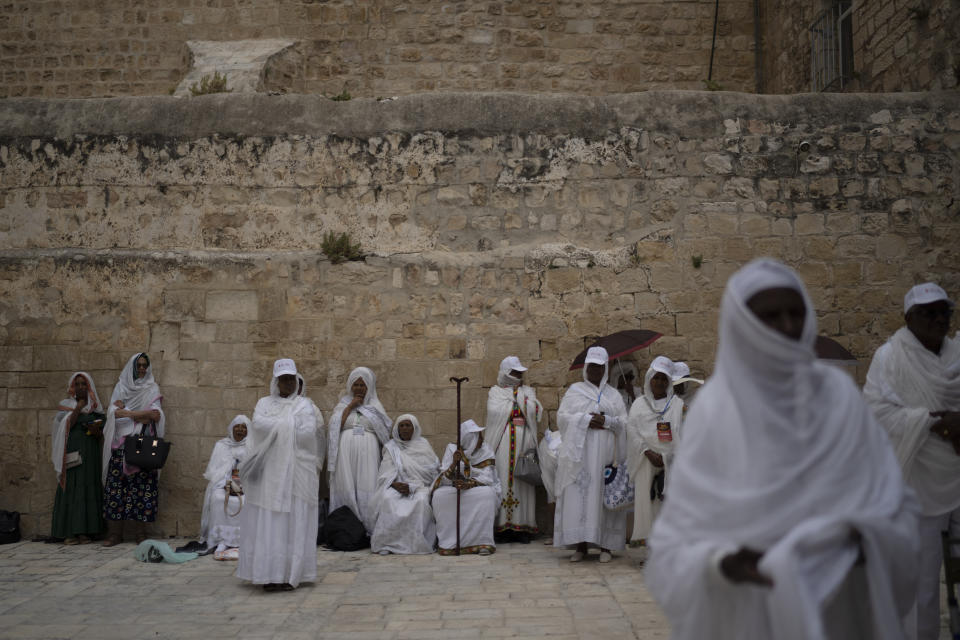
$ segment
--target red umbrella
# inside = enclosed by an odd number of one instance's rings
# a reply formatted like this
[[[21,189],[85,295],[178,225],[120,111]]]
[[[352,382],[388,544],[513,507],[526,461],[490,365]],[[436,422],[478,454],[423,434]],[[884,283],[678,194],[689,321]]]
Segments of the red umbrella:
[[[852,353],[835,340],[824,336],[817,336],[815,344],[815,353],[819,359],[834,361],[838,363],[853,366],[857,364],[857,360]]]
[[[648,346],[660,338],[662,334],[651,330],[637,329],[620,331],[598,339],[587,348],[578,354],[571,365],[570,370],[582,368],[589,348],[597,346],[605,348],[609,356],[609,360],[613,360]]]

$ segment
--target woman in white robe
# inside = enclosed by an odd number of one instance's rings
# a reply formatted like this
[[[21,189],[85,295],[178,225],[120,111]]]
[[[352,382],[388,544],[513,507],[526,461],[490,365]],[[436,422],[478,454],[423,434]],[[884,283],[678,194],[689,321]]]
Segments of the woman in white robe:
[[[208,480],[201,518],[201,530],[200,541],[204,548],[216,548],[216,559],[226,558],[237,559],[236,552],[224,557],[226,550],[239,548],[240,542],[240,512],[242,508],[242,495],[237,495],[228,488],[231,481],[239,482],[238,470],[247,456],[246,440],[251,420],[246,415],[237,415],[231,422],[228,428],[228,435],[216,442],[203,477]]]
[[[363,524],[368,534],[372,534],[377,513],[371,504],[376,496],[382,447],[390,440],[391,422],[377,396],[375,373],[366,367],[358,367],[351,372],[347,379],[346,392],[332,412],[329,425],[328,469],[330,492],[329,513],[342,506],[347,505]]]
[[[503,494],[498,512],[495,531],[504,541],[515,540],[526,543],[538,530],[536,522],[536,491],[534,485],[513,477],[517,463],[523,453],[537,446],[537,433],[542,407],[532,388],[523,384],[523,374],[527,369],[516,356],[509,356],[502,361],[499,368],[497,384],[489,389],[486,416],[486,433],[492,435],[492,447],[496,455],[496,466]]]
[[[453,443],[448,444],[440,465],[441,472],[434,483],[432,504],[437,525],[439,555],[455,555],[457,544],[457,487],[460,486],[460,554],[472,554],[489,555],[495,551],[494,524],[501,493],[500,481],[495,468],[495,454],[484,441],[482,428],[471,419],[460,424],[460,449]]]
[[[426,554],[434,552],[436,543],[436,526],[430,501],[430,490],[439,468],[439,461],[429,442],[421,436],[421,427],[416,417],[410,414],[403,414],[395,420],[392,430],[392,438],[384,448],[380,469],[377,494],[374,506],[377,516],[371,541],[372,552],[383,554]]]
[[[262,585],[266,591],[293,590],[301,582],[314,580],[317,572],[316,540],[318,527],[319,457],[320,418],[309,399],[297,395],[296,367],[292,359],[280,359],[275,362],[270,395],[258,400],[248,437],[248,455],[240,470],[245,503],[241,512],[241,540],[237,577]]]
[[[665,356],[658,356],[651,364],[645,376],[643,392],[630,409],[627,433],[628,448],[627,465],[629,476],[635,487],[635,501],[633,525],[631,540],[645,544],[654,520],[662,505],[664,485],[676,445],[681,436],[684,407],[683,400],[674,394],[672,381],[673,363]],[[656,487],[652,486],[656,478]]]
[[[645,582],[666,613],[676,640],[710,637],[719,640],[753,638],[792,640],[865,638],[884,640],[904,639],[903,617],[912,604],[918,547],[916,541],[917,507],[913,494],[906,489],[890,445],[849,376],[815,358],[816,313],[801,281],[791,269],[771,259],[753,260],[730,278],[722,301],[716,369],[689,412],[666,489],[666,500],[652,530]]]
[[[569,560],[577,563],[585,558],[590,545],[601,547],[600,562],[611,562],[613,550],[624,549],[626,539],[626,514],[605,509],[603,504],[604,468],[616,458],[619,463],[625,463],[627,450],[625,432],[627,413],[619,392],[608,384],[608,353],[601,346],[588,349],[583,372],[584,381],[573,384],[564,395],[557,412],[557,421],[562,440],[559,456],[555,490],[557,498],[554,529],[554,546],[576,546]]]

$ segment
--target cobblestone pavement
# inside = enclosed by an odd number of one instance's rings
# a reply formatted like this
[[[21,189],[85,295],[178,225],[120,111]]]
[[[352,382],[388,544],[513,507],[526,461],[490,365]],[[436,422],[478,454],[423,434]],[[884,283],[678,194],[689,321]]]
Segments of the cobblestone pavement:
[[[499,545],[496,554],[487,557],[379,556],[368,551],[347,553],[318,550],[318,580],[291,592],[266,593],[233,577],[235,563],[219,562],[208,556],[179,565],[140,563],[134,559],[132,543],[104,549],[97,544],[77,546],[24,542],[0,547],[0,638],[172,638],[395,639],[541,637],[580,639],[668,638],[667,621],[643,585],[639,549],[618,553],[611,564],[599,564],[594,554],[578,565],[567,561],[569,553],[535,541],[528,545]],[[171,548],[184,543],[170,539]]]

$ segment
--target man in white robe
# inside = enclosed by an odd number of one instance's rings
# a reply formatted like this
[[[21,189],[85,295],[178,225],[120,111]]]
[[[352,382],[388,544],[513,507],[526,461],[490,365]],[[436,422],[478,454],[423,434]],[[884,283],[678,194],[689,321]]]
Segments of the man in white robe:
[[[916,491],[921,504],[920,537],[921,556],[917,603],[916,637],[922,640],[936,640],[940,631],[940,570],[942,559],[941,531],[949,531],[952,538],[960,537],[960,339],[947,337],[954,304],[943,289],[934,283],[925,283],[912,288],[906,295],[904,306],[906,324],[876,351],[868,372],[864,393],[866,400],[889,435],[907,483]]]
[[[684,424],[684,433],[668,478],[664,505],[653,527],[645,582],[668,616],[674,640],[709,637],[713,640],[771,639],[782,640],[837,639],[901,640],[915,585],[917,504],[897,467],[892,448],[848,375],[815,359],[816,313],[801,281],[791,269],[774,260],[762,259],[749,263],[730,278],[722,301],[715,373],[698,394]]]
[[[628,450],[627,465],[629,476],[635,487],[634,519],[631,540],[645,545],[654,520],[662,505],[664,485],[677,443],[681,437],[684,408],[684,401],[673,393],[672,374],[675,364],[666,356],[658,356],[651,364],[645,376],[643,392],[630,409],[627,433]]]
[[[526,451],[537,447],[537,431],[542,408],[532,387],[523,384],[523,375],[526,370],[517,356],[510,356],[502,360],[499,368],[497,384],[489,389],[486,417],[486,433],[492,434],[492,447],[496,454],[496,467],[503,493],[497,517],[496,533],[503,542],[514,541],[529,543],[531,534],[538,533],[536,521],[536,487],[514,476],[518,460]]]
[[[494,524],[501,493],[501,488],[495,465],[495,454],[484,441],[482,428],[471,419],[460,424],[460,448],[454,443],[448,444],[440,465],[440,475],[435,479],[432,504],[437,526],[438,550],[439,555],[456,555],[458,530],[457,520],[459,487],[459,538],[461,554],[489,555],[495,551]]]
[[[626,536],[626,514],[605,509],[603,503],[605,466],[614,462],[624,463],[627,451],[625,433],[627,413],[619,392],[608,384],[608,353],[601,346],[588,349],[583,372],[584,381],[573,384],[564,395],[557,412],[557,421],[562,440],[559,453],[555,489],[557,498],[554,528],[554,546],[575,546],[570,562],[581,562],[586,556],[590,545],[601,547],[599,562],[611,562],[613,550],[624,549]]]
[[[270,395],[258,400],[248,435],[248,454],[240,469],[245,501],[241,514],[240,551],[237,577],[262,585],[266,591],[293,590],[301,581],[314,581],[317,571],[316,543],[318,526],[319,458],[320,419],[310,400],[297,394],[297,372],[293,359],[279,359],[274,364]]]

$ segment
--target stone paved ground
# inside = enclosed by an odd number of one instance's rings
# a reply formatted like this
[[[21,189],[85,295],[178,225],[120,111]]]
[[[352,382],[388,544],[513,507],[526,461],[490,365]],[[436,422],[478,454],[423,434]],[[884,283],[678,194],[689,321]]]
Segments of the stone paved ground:
[[[130,543],[107,549],[95,544],[74,547],[26,542],[0,547],[0,638],[171,638],[396,639],[538,637],[581,639],[668,638],[667,621],[644,587],[638,550],[626,550],[607,565],[599,564],[594,556],[579,565],[567,562],[568,553],[534,541],[531,545],[500,545],[496,554],[488,557],[380,556],[365,552],[344,553],[319,550],[318,580],[293,592],[266,593],[231,576],[236,563],[216,562],[210,555],[181,565],[138,563]]]

